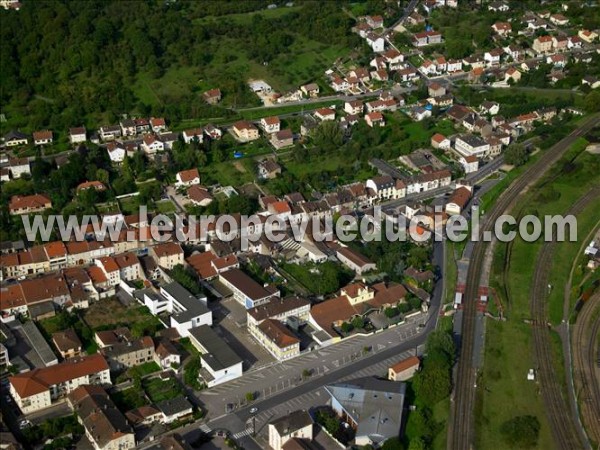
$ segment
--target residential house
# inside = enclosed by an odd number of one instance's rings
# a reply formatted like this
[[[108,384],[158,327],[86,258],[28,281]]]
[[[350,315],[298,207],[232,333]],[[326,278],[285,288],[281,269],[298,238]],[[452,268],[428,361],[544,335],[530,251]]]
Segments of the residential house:
[[[510,82],[517,83],[520,81],[521,77],[522,76],[520,71],[514,67],[510,67],[506,70],[504,79],[507,83]]]
[[[122,131],[120,125],[109,125],[100,127],[99,132],[100,138],[104,141],[112,141],[122,136]]]
[[[312,98],[317,97],[320,91],[318,84],[314,83],[311,83],[304,85],[300,88],[303,93],[308,97]]]
[[[443,135],[439,133],[436,133],[432,136],[431,141],[431,146],[436,149],[448,150],[451,146],[451,142],[448,138]]]
[[[52,341],[55,347],[63,359],[78,357],[82,355],[82,343],[75,331],[71,327],[69,329],[52,334]]]
[[[430,30],[431,31],[426,31],[414,34],[412,38],[412,42],[414,46],[419,47],[425,46],[427,45],[438,44],[442,43],[442,34],[436,31]]]
[[[261,179],[273,179],[277,177],[277,175],[281,175],[281,167],[278,163],[271,159],[265,159],[258,164],[258,174]]]
[[[10,393],[18,407],[23,413],[28,414],[51,406],[53,402],[63,397],[82,385],[111,385],[109,366],[101,354],[93,355],[70,359],[50,367],[36,369],[9,377]]]
[[[425,119],[426,118],[431,117],[432,113],[431,109],[424,108],[420,106],[415,106],[410,110],[409,115],[413,120],[417,121],[421,121]]]
[[[335,110],[334,110],[330,108],[320,108],[315,111],[314,116],[316,118],[319,120],[323,121],[328,120],[335,120]]]
[[[100,354],[102,354],[109,364],[111,371],[118,371],[131,368],[154,360],[154,344],[151,337],[145,336],[142,338],[105,347],[100,350]]]
[[[52,131],[48,130],[41,130],[43,131],[38,131],[33,133],[33,138],[35,146],[36,145],[43,145],[52,144],[53,140],[53,135]]]
[[[501,57],[504,53],[504,50],[501,48],[496,48],[491,50],[484,53],[484,60],[489,64],[487,65],[492,66],[499,65],[501,61]]]
[[[25,157],[25,158],[9,158],[9,164],[8,168],[13,179],[18,179],[25,175],[31,175],[30,165],[29,163],[29,159]]]
[[[432,82],[428,87],[428,93],[430,97],[435,97],[442,96],[446,94],[446,88],[442,85],[436,82]]]
[[[362,101],[358,100],[354,100],[350,101],[346,101],[344,105],[344,111],[348,114],[362,114],[364,109],[364,104]]]
[[[415,69],[411,67],[407,67],[409,68],[402,69],[397,72],[397,74],[402,82],[407,82],[415,80],[418,76],[416,69]]]
[[[561,36],[554,36],[552,37],[553,41],[553,49],[557,52],[564,52],[568,50],[569,39],[568,37],[564,35],[559,35]]]
[[[590,86],[591,89],[595,89],[600,87],[600,81],[597,77],[589,75],[582,77],[581,84],[584,85]]]
[[[269,442],[269,446],[274,450],[289,450],[288,446],[284,445],[292,439],[302,439],[308,441],[312,441],[313,437],[313,422],[309,413],[303,410],[298,410],[272,421],[268,424]]]
[[[86,436],[96,450],[122,450],[135,448],[136,444],[135,435],[133,430],[125,417],[116,406],[103,388],[99,386],[79,386],[68,395],[68,402],[72,409],[78,416],[78,420],[84,427]]]
[[[367,124],[371,127],[380,126],[385,126],[385,122],[383,114],[379,112],[372,112],[365,115],[365,120]]]
[[[596,32],[588,30],[583,29],[578,31],[578,37],[587,43],[592,43],[598,38],[598,34]]]
[[[233,125],[232,130],[235,136],[239,141],[243,142],[247,142],[255,140],[259,138],[259,131],[257,127],[248,121],[243,120],[237,122]]]
[[[491,27],[495,33],[501,36],[508,36],[512,31],[512,25],[508,22],[496,22]]]
[[[36,213],[41,212],[52,207],[52,202],[50,198],[43,194],[32,194],[34,195],[23,196],[15,195],[17,196],[12,196],[8,206],[9,212],[12,215],[18,215]]]
[[[388,369],[388,380],[393,381],[405,381],[409,379],[418,371],[420,364],[420,359],[416,356],[412,356],[404,359],[393,365]]]
[[[191,416],[193,412],[193,405],[183,396],[172,398],[158,402],[154,405],[162,414],[161,423],[165,424],[169,424],[174,422]]]
[[[438,72],[442,73],[447,71],[447,62],[444,56],[440,56],[436,58],[435,57],[434,62],[435,64]]]
[[[572,49],[577,49],[582,48],[583,43],[581,37],[578,35],[568,36],[568,43],[567,45],[569,50]]]
[[[199,144],[203,142],[204,130],[201,128],[193,128],[195,129],[191,129],[183,131],[182,135],[183,139],[186,144],[189,144],[195,141]]]
[[[547,35],[543,36],[540,36],[535,39],[532,46],[533,50],[540,54],[548,53],[552,51],[553,40],[551,36]]]
[[[466,175],[467,174],[472,173],[477,171],[479,167],[479,162],[477,157],[475,156],[461,156],[459,159],[460,164],[462,165]]]
[[[122,136],[124,137],[131,136],[135,136],[137,132],[136,129],[136,124],[134,120],[132,119],[125,119],[120,122],[121,132]]]
[[[29,137],[25,134],[18,131],[13,130],[4,135],[3,140],[6,147],[13,147],[18,146],[27,145],[29,141]]]
[[[559,68],[563,68],[567,65],[568,61],[567,55],[563,54],[554,54],[552,55],[551,55],[546,58],[546,62],[547,64],[551,64],[555,67]]]
[[[156,136],[151,134],[146,134],[143,138],[141,146],[142,149],[149,158],[153,159],[157,153],[163,152],[165,150],[165,146],[163,142]]]
[[[217,89],[212,89],[207,91],[203,93],[203,99],[209,104],[214,105],[220,102],[222,98],[222,95],[220,89],[216,88]]]
[[[500,106],[499,102],[485,101],[480,105],[480,110],[482,114],[488,114],[492,116],[496,116],[499,112]]]
[[[154,361],[164,370],[168,369],[172,369],[175,367],[179,367],[181,363],[181,356],[179,352],[170,340],[163,338],[158,341],[156,345],[154,353]]]
[[[85,127],[75,127],[69,129],[69,140],[71,144],[76,144],[86,142],[87,138],[86,130]]]
[[[188,186],[188,187],[193,185],[200,184],[200,177],[197,167],[192,169],[186,170],[178,172],[176,176],[176,186],[179,187]]]
[[[260,122],[263,129],[267,134],[275,133],[280,131],[280,119],[276,116],[271,116],[273,117],[268,117],[262,118]]]
[[[377,16],[366,16],[365,19],[366,23],[373,29],[382,28],[384,24],[383,17],[379,15],[375,15]]]
[[[502,1],[496,1],[488,4],[488,11],[499,12],[505,12],[509,11],[510,7],[509,6],[506,2]]]
[[[366,37],[366,40],[367,44],[371,47],[374,52],[379,53],[383,52],[385,49],[385,41],[382,36],[378,35],[374,33],[368,33]]]
[[[198,185],[194,185],[189,187],[187,191],[187,195],[191,203],[197,206],[205,207],[212,203],[213,198],[206,187]]]
[[[350,86],[349,85],[348,81],[337,76],[332,79],[331,84],[332,88],[337,92],[342,92],[348,90]]]
[[[152,117],[149,121],[151,130],[155,133],[160,133],[164,131],[166,131],[167,127],[166,126],[166,122],[164,118],[156,118]]]
[[[242,376],[243,366],[243,361],[219,335],[209,326],[205,325],[190,330],[190,341],[195,348],[200,352],[202,367],[200,371],[200,375],[209,388],[235,379]]]
[[[503,49],[508,56],[514,61],[518,61],[521,57],[523,55],[523,51],[519,46],[513,45],[512,44],[508,46],[503,48]]]
[[[222,136],[222,131],[218,128],[211,124],[207,124],[204,128],[204,132],[210,139],[215,140],[219,140]]]
[[[559,26],[564,26],[568,24],[569,23],[569,19],[562,14],[558,13],[556,14],[552,14],[549,19],[552,24]]]
[[[388,65],[390,71],[398,70],[403,68],[404,55],[394,48],[390,48],[390,49],[383,53],[382,56],[385,60]]]
[[[184,252],[179,243],[171,242],[165,242],[152,246],[149,250],[149,255],[154,258],[159,266],[169,270],[172,270],[177,264],[184,264]]]
[[[280,131],[273,133],[270,140],[271,144],[277,149],[280,149],[292,146],[294,145],[293,138],[293,134],[291,129],[285,129]]]
[[[462,60],[454,59],[448,59],[447,62],[446,69],[447,67],[447,72],[452,73],[460,71],[462,71]]]

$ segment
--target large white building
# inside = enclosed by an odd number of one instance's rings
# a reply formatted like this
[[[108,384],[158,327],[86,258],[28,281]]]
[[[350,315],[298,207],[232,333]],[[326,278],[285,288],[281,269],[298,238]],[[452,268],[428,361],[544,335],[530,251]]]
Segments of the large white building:
[[[201,354],[202,369],[200,371],[200,375],[209,388],[232,380],[242,376],[243,370],[243,361],[213,329],[209,325],[204,325],[193,329],[189,333],[190,341]]]
[[[176,328],[179,333],[182,337],[188,337],[192,328],[198,327],[204,325],[212,325],[212,312],[208,309],[206,297],[195,297],[188,291],[178,283],[173,282],[161,287],[159,293],[149,290],[145,290],[137,291],[135,294],[139,301],[149,308],[150,312],[154,315],[158,316],[166,313],[169,317],[167,324],[165,319],[160,318],[166,326]]]
[[[465,157],[474,156],[479,157],[483,157],[487,156],[490,150],[490,146],[488,143],[478,136],[468,134],[470,135],[462,135],[456,138],[455,143],[455,148],[457,152],[461,155]]]
[[[50,406],[54,401],[64,397],[81,385],[111,385],[109,366],[103,356],[98,354],[88,356],[70,359],[60,364],[49,367],[34,370],[13,376],[9,378],[11,395],[22,412],[28,414]]]

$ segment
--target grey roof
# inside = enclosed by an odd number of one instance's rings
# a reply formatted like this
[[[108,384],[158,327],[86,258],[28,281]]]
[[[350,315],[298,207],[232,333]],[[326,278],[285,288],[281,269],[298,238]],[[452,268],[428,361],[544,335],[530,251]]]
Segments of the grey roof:
[[[467,135],[462,135],[458,138],[469,145],[473,147],[478,147],[486,145],[486,143],[483,139],[478,136],[469,134],[465,134]]]
[[[25,134],[19,131],[14,130],[10,130],[7,134],[4,135],[4,140],[7,141],[18,139],[19,140],[24,139],[28,139],[28,135]]]
[[[313,423],[312,419],[308,412],[304,410],[297,410],[285,416],[279,418],[269,423],[274,426],[280,435],[288,435]]]
[[[219,337],[211,327],[206,325],[190,329],[190,335],[195,339],[206,349],[207,353],[202,355],[202,360],[214,370],[221,370],[242,362],[242,360],[229,346],[221,337]]]
[[[344,410],[357,424],[356,436],[368,436],[374,443],[380,443],[387,439],[398,435],[400,431],[406,387],[406,383],[401,383],[378,379],[373,377],[367,377],[329,385],[324,388],[341,405]]]
[[[193,408],[193,406],[184,396],[180,396],[172,399],[162,401],[155,404],[155,407],[165,414],[165,415],[170,416],[180,413]]]
[[[32,348],[38,355],[45,366],[56,364],[58,361],[56,356],[33,321],[28,321],[21,325],[21,328],[25,336],[28,340]]]
[[[188,321],[195,317],[208,313],[209,309],[203,301],[193,295],[177,282],[173,282],[161,287],[165,290],[165,291],[179,302],[186,310],[181,312],[172,314],[171,317],[180,323]]]

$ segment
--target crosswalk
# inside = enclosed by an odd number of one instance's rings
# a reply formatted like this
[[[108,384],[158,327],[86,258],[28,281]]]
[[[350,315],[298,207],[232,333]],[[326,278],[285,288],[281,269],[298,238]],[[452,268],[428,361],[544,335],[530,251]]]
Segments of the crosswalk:
[[[200,425],[199,428],[201,431],[207,434],[211,433],[212,429],[206,424],[204,423]]]
[[[239,439],[245,436],[251,435],[252,434],[252,430],[250,429],[246,429],[242,431],[234,434],[232,437],[234,438],[232,439]]]

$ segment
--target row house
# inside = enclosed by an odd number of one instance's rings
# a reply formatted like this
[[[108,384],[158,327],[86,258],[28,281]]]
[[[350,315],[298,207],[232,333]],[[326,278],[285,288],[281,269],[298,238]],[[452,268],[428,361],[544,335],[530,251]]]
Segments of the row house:
[[[405,180],[406,188],[406,195],[410,194],[429,191],[430,190],[450,185],[451,181],[451,174],[449,170],[440,170],[435,172],[420,174],[406,181]]]
[[[442,34],[436,31],[430,30],[431,31],[426,31],[414,34],[412,38],[413,46],[420,47],[434,44],[438,44],[442,43]]]

